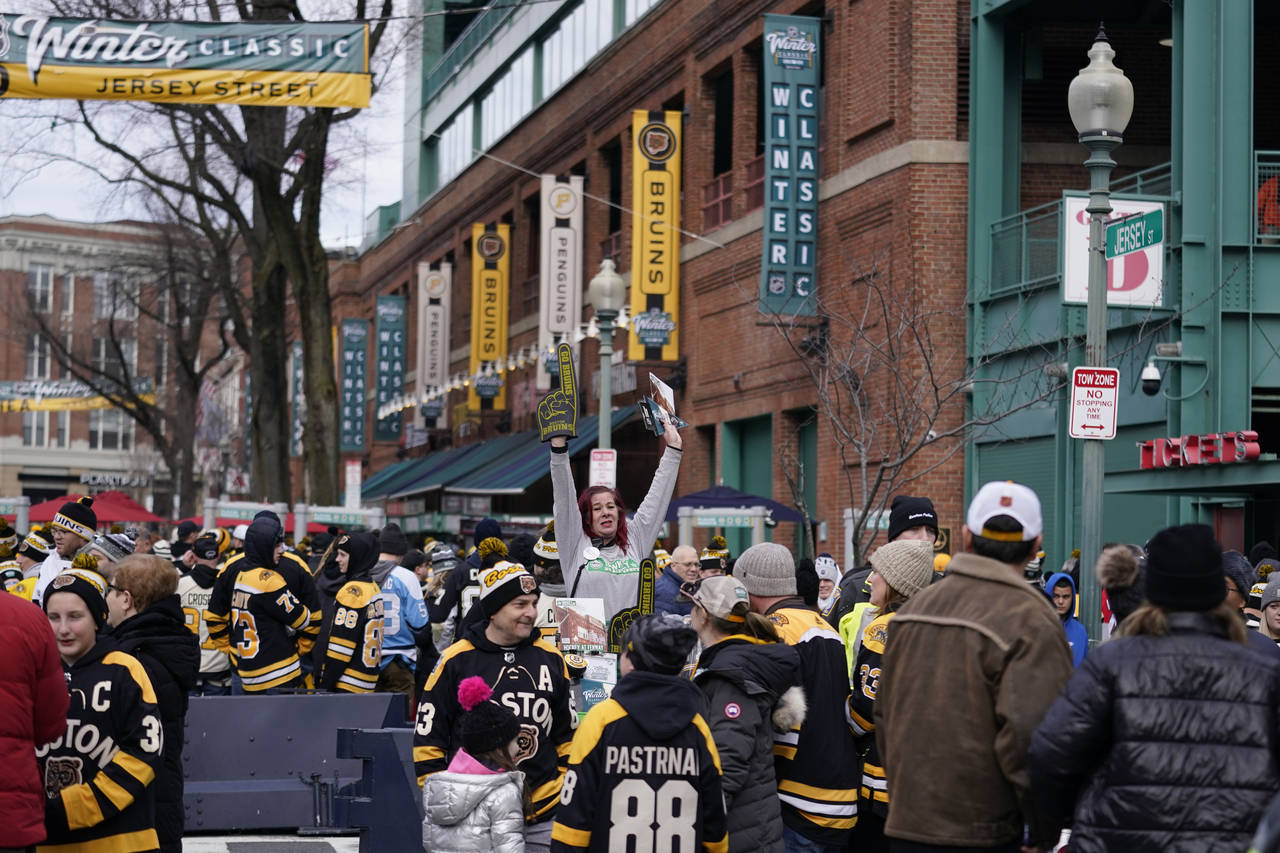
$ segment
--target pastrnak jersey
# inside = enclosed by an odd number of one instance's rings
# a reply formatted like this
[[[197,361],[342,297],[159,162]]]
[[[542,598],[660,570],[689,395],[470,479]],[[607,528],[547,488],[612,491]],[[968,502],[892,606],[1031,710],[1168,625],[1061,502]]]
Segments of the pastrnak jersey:
[[[887,818],[889,797],[885,772],[874,733],[874,706],[881,674],[882,662],[889,624],[894,614],[890,611],[878,615],[865,629],[853,671],[854,680],[849,705],[851,723],[855,733],[865,745],[860,795],[864,808],[869,807],[877,815]]]
[[[280,574],[270,569],[243,569],[236,576],[232,593],[229,626],[229,640],[238,673],[246,692],[261,692],[273,687],[290,684],[302,676],[298,648],[293,635],[309,623],[311,616],[309,609],[298,600]]]
[[[325,689],[359,693],[373,692],[379,677],[384,625],[384,599],[379,586],[371,581],[350,581],[339,590],[336,598],[326,652],[319,678],[319,686]]]
[[[115,649],[110,638],[100,638],[97,644],[68,670],[70,701],[66,734],[35,751],[46,794],[45,823],[48,836],[40,851],[97,850],[127,853],[158,850],[159,842],[154,826],[154,779],[162,761],[163,732],[153,687],[139,660]]]
[[[839,635],[817,613],[795,597],[778,602],[766,614],[784,641],[796,649],[801,661],[801,676],[809,710],[803,725],[774,735],[775,770],[784,824],[811,841],[843,848],[857,820],[857,801],[860,778],[860,760],[846,710],[850,692],[844,647]]]
[[[680,853],[725,853],[728,843],[719,756],[711,732],[700,712],[703,694],[686,678],[634,670],[619,681],[610,698],[590,709],[573,740],[552,832],[551,850],[560,853],[579,851],[606,853],[631,850],[676,851]]]
[[[577,716],[573,708],[567,667],[559,649],[534,635],[516,647],[506,648],[495,645],[484,635],[485,622],[471,624],[463,638],[446,649],[427,680],[417,712],[413,754],[420,787],[428,775],[445,770],[449,760],[461,744],[461,710],[457,697],[458,684],[467,677],[480,676],[493,691],[492,699],[510,710],[521,723],[519,769],[525,774],[534,812],[528,822],[547,820],[557,800]]]

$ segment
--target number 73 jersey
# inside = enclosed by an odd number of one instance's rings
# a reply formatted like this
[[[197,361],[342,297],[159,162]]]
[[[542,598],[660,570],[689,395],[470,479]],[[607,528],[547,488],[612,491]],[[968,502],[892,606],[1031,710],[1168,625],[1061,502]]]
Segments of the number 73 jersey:
[[[245,568],[235,576],[230,615],[230,643],[236,668],[246,692],[260,692],[270,688],[291,683],[302,675],[295,635],[310,622],[311,612],[289,588],[283,576],[273,570],[265,568]]]

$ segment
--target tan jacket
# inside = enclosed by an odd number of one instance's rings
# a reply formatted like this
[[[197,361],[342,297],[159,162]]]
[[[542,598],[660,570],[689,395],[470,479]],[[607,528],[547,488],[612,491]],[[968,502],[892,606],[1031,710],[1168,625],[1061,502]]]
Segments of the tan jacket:
[[[890,807],[886,835],[922,843],[955,846],[991,846],[1022,840],[1024,821],[1031,827],[1031,842],[1046,842],[1053,829],[1034,812],[1029,791],[1027,756],[1031,735],[1073,672],[1071,658],[1060,621],[1047,600],[1003,563],[965,553],[950,561],[946,578],[917,594],[898,611],[889,633],[875,710],[878,742],[888,780]]]

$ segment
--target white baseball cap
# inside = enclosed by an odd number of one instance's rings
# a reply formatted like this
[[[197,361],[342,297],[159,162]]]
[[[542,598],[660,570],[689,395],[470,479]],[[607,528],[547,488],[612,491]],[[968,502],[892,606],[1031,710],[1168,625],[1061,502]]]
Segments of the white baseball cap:
[[[830,554],[824,553],[818,555],[814,562],[815,571],[820,581],[825,580],[835,582],[840,581],[841,573],[838,565]]]
[[[1043,526],[1040,502],[1035,492],[1027,486],[1011,481],[992,481],[983,485],[975,495],[968,508],[966,522],[971,534],[1001,541],[1032,541],[1042,533]],[[1022,526],[1021,533],[1008,533],[984,529],[990,519],[1001,515],[1011,517]]]

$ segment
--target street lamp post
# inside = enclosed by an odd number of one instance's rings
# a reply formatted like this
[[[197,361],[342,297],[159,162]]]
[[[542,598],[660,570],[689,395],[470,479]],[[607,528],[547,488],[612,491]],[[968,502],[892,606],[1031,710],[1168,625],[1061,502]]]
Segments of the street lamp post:
[[[1088,54],[1090,62],[1071,82],[1068,94],[1069,111],[1081,142],[1091,154],[1084,164],[1090,172],[1090,194],[1087,209],[1090,217],[1085,366],[1107,366],[1106,299],[1107,266],[1105,256],[1104,225],[1111,210],[1109,180],[1115,163],[1109,155],[1120,143],[1133,111],[1133,85],[1113,61],[1115,55],[1101,27]],[[1081,493],[1080,586],[1080,613],[1092,641],[1100,638],[1100,589],[1092,568],[1102,548],[1104,485],[1104,444],[1098,439],[1084,439]]]
[[[590,282],[588,288],[588,297],[595,310],[599,331],[601,365],[600,370],[599,432],[598,443],[599,449],[609,449],[611,445],[611,402],[612,394],[611,381],[612,335],[614,331],[614,321],[625,303],[625,286],[623,280],[616,272],[614,261],[606,258],[601,262],[600,271]]]

